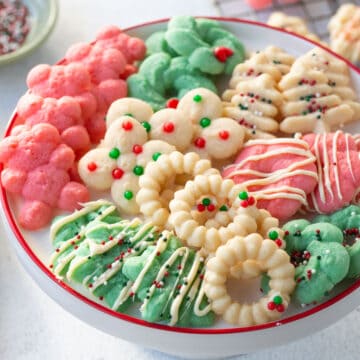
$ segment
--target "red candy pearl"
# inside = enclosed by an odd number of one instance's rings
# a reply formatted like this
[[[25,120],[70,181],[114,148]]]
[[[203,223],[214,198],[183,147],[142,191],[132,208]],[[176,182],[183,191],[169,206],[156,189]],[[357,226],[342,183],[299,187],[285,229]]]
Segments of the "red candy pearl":
[[[205,205],[201,204],[198,204],[197,206],[197,210],[200,212],[204,212],[205,210]]]
[[[133,153],[138,154],[142,153],[143,149],[141,145],[136,144],[136,145],[133,146]]]
[[[121,179],[124,174],[124,171],[123,170],[119,168],[114,168],[116,169],[113,169],[112,173],[112,177],[115,179]]]
[[[275,310],[276,306],[276,304],[272,301],[267,304],[267,308],[272,311]]]
[[[210,212],[214,211],[215,209],[215,205],[214,204],[210,204],[207,206],[207,210]]]
[[[128,121],[127,121],[122,124],[122,128],[126,131],[131,131],[133,127],[133,126],[132,122]]]
[[[233,51],[232,49],[225,47],[218,47],[214,49],[214,55],[217,59],[218,61],[223,62],[227,62],[225,61],[229,58],[228,57],[232,56],[234,52]]]
[[[90,162],[87,166],[88,170],[92,172],[96,170],[97,168],[97,166],[95,162]]]
[[[251,196],[246,200],[248,201],[248,205],[250,206],[255,204],[255,198],[252,196]]]
[[[196,139],[194,143],[196,147],[200,148],[204,148],[206,144],[206,142],[204,138],[203,138],[200,137]]]
[[[250,205],[249,204],[248,200],[245,200],[241,201],[240,205],[245,208],[246,208]]]
[[[175,125],[171,122],[168,122],[164,123],[163,127],[163,131],[167,133],[172,133],[174,131],[175,127]]]
[[[276,245],[279,247],[283,246],[282,245],[282,240],[278,238],[278,239],[275,240]]]
[[[218,134],[220,138],[220,139],[224,140],[227,140],[228,139],[230,135],[228,131],[224,130],[222,132],[221,130]]]
[[[281,313],[285,311],[285,308],[283,304],[279,304],[277,305],[276,306],[276,310]]]
[[[179,101],[177,98],[171,98],[173,99],[169,99],[166,104],[166,107],[169,108],[175,108],[173,109],[177,108]]]

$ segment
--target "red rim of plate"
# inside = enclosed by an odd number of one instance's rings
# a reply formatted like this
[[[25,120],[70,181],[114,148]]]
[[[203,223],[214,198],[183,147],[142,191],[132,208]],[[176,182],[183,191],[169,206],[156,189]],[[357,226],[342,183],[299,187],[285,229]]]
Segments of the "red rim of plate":
[[[54,282],[77,299],[106,314],[134,324],[160,330],[183,333],[215,335],[241,333],[268,329],[287,324],[300,320],[315,314],[325,309],[338,302],[353,292],[360,287],[360,279],[345,290],[327,301],[312,308],[278,321],[254,326],[237,328],[206,329],[173,327],[149,322],[124,314],[116,312],[92,300],[77,292],[64,282],[59,280],[55,276],[41,261],[33,251],[23,236],[17,225],[10,207],[5,189],[1,184],[0,197],[8,223],[17,240],[25,252],[43,273]],[[350,62],[322,45],[291,32],[254,21],[236,18],[214,17],[204,16],[207,18],[227,22],[243,23],[262,27],[270,29],[297,37],[316,46],[321,47],[345,63],[360,75],[360,69]],[[124,29],[125,32],[147,26],[167,22],[169,18],[152,21]],[[16,121],[17,115],[15,111],[8,124],[4,136],[8,136],[12,128]]]

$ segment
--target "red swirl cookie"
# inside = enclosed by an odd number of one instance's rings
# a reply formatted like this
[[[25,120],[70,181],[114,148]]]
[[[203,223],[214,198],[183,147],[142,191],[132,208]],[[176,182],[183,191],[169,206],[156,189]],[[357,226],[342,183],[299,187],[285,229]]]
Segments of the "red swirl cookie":
[[[309,134],[303,137],[303,138],[309,145],[312,152],[316,158],[318,173],[318,184],[312,193],[308,197],[308,208],[319,213],[331,213],[347,205],[356,198],[359,191],[360,183],[360,161],[356,143],[353,137],[349,134],[338,131],[334,133],[320,134]]]
[[[246,143],[236,159],[235,163],[225,168],[223,172],[223,177],[233,179],[235,183],[241,183],[257,200],[257,206],[268,210],[273,216],[283,220],[288,218],[295,214],[300,207],[307,204],[307,194],[313,191],[317,183],[317,173],[315,163],[315,157],[311,152],[307,143],[301,139],[295,138],[278,138],[276,139],[265,139],[251,140]]]

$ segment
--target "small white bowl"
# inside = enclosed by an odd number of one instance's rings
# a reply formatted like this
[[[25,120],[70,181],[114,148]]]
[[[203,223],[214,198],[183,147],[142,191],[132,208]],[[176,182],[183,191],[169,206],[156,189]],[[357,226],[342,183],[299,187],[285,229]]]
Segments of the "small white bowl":
[[[57,0],[23,0],[24,5],[29,9],[30,31],[25,40],[25,41],[17,50],[0,56],[0,65],[11,63],[30,53],[43,43],[52,31],[55,25],[58,13],[58,5]]]
[[[74,289],[54,276],[47,266],[51,251],[48,229],[37,232],[26,232],[19,227],[15,219],[16,204],[13,198],[1,188],[0,197],[3,212],[2,217],[9,239],[25,269],[41,288],[58,303],[75,316],[95,327],[108,333],[139,345],[182,357],[210,359],[253,352],[293,341],[322,329],[337,321],[360,305],[360,280],[340,286],[322,303],[307,308],[291,307],[280,321],[246,328],[237,328],[231,327],[222,322],[217,322],[216,327],[206,329],[180,328],[148,323],[136,317],[117,313],[104,306],[95,299],[89,297],[80,289]],[[236,19],[215,18],[243,41],[247,50],[259,50],[269,45],[276,45],[297,56],[309,51],[315,44],[301,37],[258,23]],[[125,30],[131,35],[140,37],[144,39],[152,33],[165,28],[167,19],[131,27]],[[356,91],[360,94],[360,70],[342,58],[348,65]],[[7,126],[6,135],[17,121],[15,113]],[[349,131],[360,132],[360,124],[354,124]]]

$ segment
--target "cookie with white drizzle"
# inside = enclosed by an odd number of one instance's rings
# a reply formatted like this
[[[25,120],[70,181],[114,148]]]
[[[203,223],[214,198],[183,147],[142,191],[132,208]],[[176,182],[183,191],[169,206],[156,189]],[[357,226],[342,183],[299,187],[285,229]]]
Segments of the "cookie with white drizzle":
[[[62,277],[66,272],[71,261],[75,255],[75,251],[79,248],[79,245],[85,240],[85,232],[88,224],[95,220],[109,223],[113,223],[119,221],[120,217],[114,204],[106,200],[100,200],[89,202],[83,205],[83,208],[68,215],[59,216],[54,219],[50,229],[50,238],[55,249],[55,250],[50,259],[50,267],[57,277]]]
[[[318,178],[317,171],[315,163],[316,159],[306,142],[297,137],[295,138],[261,139],[248,141],[238,155],[234,163],[226,167],[222,173],[223,177],[227,179],[231,179],[236,183],[246,187],[251,195],[255,197],[259,208],[267,209],[272,215],[282,220],[288,219],[298,211],[302,205],[307,205],[307,194],[311,193],[317,184]]]
[[[124,263],[130,257],[139,255],[146,250],[149,246],[153,245],[158,237],[158,234],[153,224],[149,222],[143,223],[137,218],[130,220],[122,220],[112,224],[96,221],[90,224],[85,234],[85,239],[76,252],[74,257],[71,262],[66,275],[67,279],[81,284],[87,287],[90,292],[100,300],[104,300],[107,305],[114,310],[124,312],[133,301],[134,293],[131,291],[132,283],[121,271]]]
[[[356,144],[351,135],[340,131],[334,133],[322,134],[308,134],[301,138],[308,143],[311,151],[316,158],[316,162],[318,175],[318,184],[312,192],[308,196],[308,201],[307,210],[314,211],[318,213],[331,213],[347,205],[354,200],[359,190],[360,174],[360,161]]]
[[[183,246],[179,239],[171,232],[163,231],[155,246],[149,247],[142,255],[126,260],[122,271],[133,283],[131,290],[143,302],[140,309],[142,318],[152,322],[165,322],[171,325],[201,327],[213,325],[214,317],[202,287],[202,282],[204,270],[204,260],[199,253],[187,247]]]

